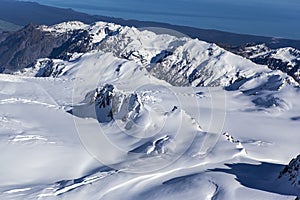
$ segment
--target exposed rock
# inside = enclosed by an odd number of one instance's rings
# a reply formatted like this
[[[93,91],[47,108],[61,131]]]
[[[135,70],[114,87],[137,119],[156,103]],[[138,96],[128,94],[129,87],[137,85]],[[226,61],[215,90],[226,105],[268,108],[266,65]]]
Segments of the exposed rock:
[[[82,115],[79,117],[96,117],[100,123],[105,123],[109,122],[113,120],[121,120],[124,125],[124,129],[130,129],[134,123],[135,119],[141,114],[143,107],[142,103],[139,96],[135,93],[127,93],[117,90],[112,84],[107,84],[102,87],[96,89],[88,93],[85,98],[85,104],[80,106],[74,106],[72,113],[76,115],[78,114]],[[97,116],[94,116],[89,113],[84,113],[87,107],[91,107]]]
[[[300,155],[296,156],[298,157],[292,159],[288,165],[280,172],[279,178],[281,179],[286,178],[291,184],[292,185],[298,188],[300,188]]]
[[[113,28],[107,27],[108,23],[103,22],[89,26],[81,22],[75,22],[67,22],[51,26],[38,26],[31,24],[16,32],[1,34],[0,41],[0,72],[8,73],[12,73],[23,69],[35,65],[38,59],[44,58],[68,60],[72,59],[74,54],[79,54],[88,52],[92,50],[99,49],[99,45],[100,41],[108,36],[113,36],[118,34],[117,25],[109,24],[113,26]],[[47,76],[46,75],[38,75],[40,76]]]
[[[4,72],[8,73],[16,71],[29,66],[31,64],[38,58],[49,57],[54,48],[56,48],[62,45],[64,41],[68,38],[67,34],[62,34],[58,36],[54,36],[51,34],[44,32],[40,30],[34,24],[29,24],[24,28],[16,32],[12,33],[7,36],[5,40],[0,43],[0,67],[5,68]]]
[[[73,31],[68,40],[64,42],[60,47],[54,48],[52,52],[51,53],[50,58],[57,58],[65,60],[69,60],[72,56],[73,53],[85,53],[93,49],[94,46],[91,41],[92,39],[88,31],[84,30],[75,30],[77,31]]]
[[[286,73],[292,77],[300,84],[300,50],[293,48],[289,47],[276,49],[269,49],[266,45],[262,44],[247,44],[242,46],[236,47],[231,47],[227,46],[224,48],[238,55],[240,55],[248,59],[249,59],[258,64],[267,65],[270,69],[275,70],[279,70]]]

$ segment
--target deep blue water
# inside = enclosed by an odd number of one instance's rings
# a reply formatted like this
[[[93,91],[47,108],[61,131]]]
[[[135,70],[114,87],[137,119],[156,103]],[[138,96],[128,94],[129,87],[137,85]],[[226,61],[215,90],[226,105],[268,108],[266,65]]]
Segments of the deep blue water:
[[[31,0],[44,4],[53,6],[70,8],[91,14],[97,14],[106,16],[119,17],[127,19],[131,19],[164,22],[180,25],[186,25],[201,28],[210,29],[214,29],[232,32],[259,35],[297,39],[300,39],[300,0],[84,0],[59,0]]]

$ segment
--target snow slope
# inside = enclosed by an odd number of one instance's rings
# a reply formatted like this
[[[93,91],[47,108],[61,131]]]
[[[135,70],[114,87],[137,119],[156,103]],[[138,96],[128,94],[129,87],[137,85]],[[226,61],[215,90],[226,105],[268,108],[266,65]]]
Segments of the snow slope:
[[[0,74],[0,178],[0,199],[180,199],[294,199],[300,195],[299,188],[278,177],[292,158],[299,154],[300,89],[297,83],[290,77],[280,71],[270,69],[262,65],[257,65],[248,60],[230,53],[213,44],[187,38],[178,38],[167,35],[157,35],[151,32],[100,22],[93,25],[86,25],[79,22],[69,22],[42,29],[56,35],[66,31],[85,29],[92,37],[93,48],[87,52],[69,52],[69,59],[55,58],[40,58],[32,68],[27,68],[13,75]]]
[[[272,49],[268,48],[265,44],[254,45],[248,44],[249,45],[239,47],[237,48],[228,48],[228,49],[236,54],[252,60],[254,63],[269,65],[267,66],[271,69],[277,69],[288,74],[289,76],[293,77],[295,81],[300,82],[300,51],[297,49],[289,47],[282,48],[276,49]]]

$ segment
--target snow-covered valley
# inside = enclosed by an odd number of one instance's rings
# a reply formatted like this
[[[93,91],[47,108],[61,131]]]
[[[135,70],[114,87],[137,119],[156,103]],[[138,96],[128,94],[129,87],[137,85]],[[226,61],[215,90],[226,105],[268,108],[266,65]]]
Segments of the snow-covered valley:
[[[193,39],[150,32],[103,22],[89,25],[78,22],[68,22],[49,27],[41,26],[36,29],[53,37],[66,38],[66,41],[52,51],[47,58],[39,57],[30,66],[13,71],[11,67],[8,74],[0,74],[0,178],[0,199],[132,199],[289,199],[293,200],[300,195],[299,159],[291,161],[300,154],[299,140],[300,114],[300,84],[287,74],[264,65],[258,65],[247,59],[229,52],[215,45]]]

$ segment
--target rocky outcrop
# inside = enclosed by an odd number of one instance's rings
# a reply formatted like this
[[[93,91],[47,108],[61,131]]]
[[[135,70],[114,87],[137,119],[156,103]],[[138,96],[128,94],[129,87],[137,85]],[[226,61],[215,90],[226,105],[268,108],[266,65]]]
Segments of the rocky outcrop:
[[[244,57],[251,60],[255,63],[259,64],[266,65],[273,70],[279,70],[285,73],[294,78],[294,80],[300,83],[300,50],[293,48],[289,47],[276,49],[272,49],[268,47],[264,44],[248,44],[241,46],[237,47],[233,47],[225,46],[224,48],[236,54]]]
[[[94,49],[95,48],[91,41],[92,39],[88,31],[84,30],[75,30],[74,32],[73,30],[68,40],[65,41],[62,45],[58,47],[53,49],[51,53],[50,58],[58,58],[64,60],[68,60],[72,57],[73,53],[84,53]]]
[[[65,33],[58,36],[53,35],[42,31],[38,29],[36,25],[30,24],[24,28],[16,32],[10,34],[6,36],[5,40],[0,43],[0,67],[5,68],[4,72],[12,72],[26,67],[33,63],[36,59],[50,56],[54,48],[61,46],[68,37]]]
[[[85,28],[90,26],[80,22],[75,21],[73,22],[67,22],[49,27],[47,26],[38,26],[31,24],[16,32],[7,33],[0,38],[0,72],[11,73],[21,70],[25,68],[34,66],[37,62],[38,59],[45,58],[67,60],[74,59],[74,55],[88,52],[99,48],[99,42],[107,36],[113,36],[117,32],[104,25],[109,23],[103,23],[100,25],[91,26],[95,30],[85,29]]]
[[[288,180],[291,184],[291,185],[296,187],[300,189],[300,155],[296,156],[298,157],[292,159],[288,165],[280,172],[279,179],[283,179],[284,178]]]
[[[121,91],[117,90],[112,84],[107,84],[102,87],[100,87],[88,93],[85,98],[83,105],[75,106],[74,107],[71,112],[73,114],[80,117],[96,117],[100,123],[106,123],[110,122],[114,120],[121,120],[124,125],[124,129],[130,129],[134,123],[138,116],[142,114],[144,108],[140,98],[136,93],[128,93]],[[92,110],[95,115],[91,113],[84,113],[88,110]]]

